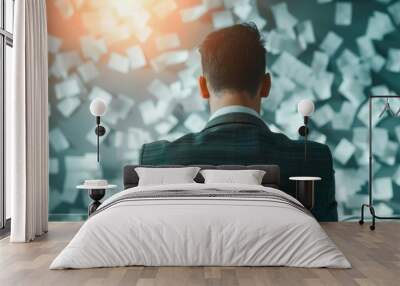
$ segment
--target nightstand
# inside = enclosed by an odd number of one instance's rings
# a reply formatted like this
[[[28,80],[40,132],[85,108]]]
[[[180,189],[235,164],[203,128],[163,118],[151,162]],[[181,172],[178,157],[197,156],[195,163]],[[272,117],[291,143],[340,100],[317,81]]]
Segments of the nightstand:
[[[109,185],[100,187],[96,187],[84,185],[78,185],[76,188],[78,189],[87,190],[89,195],[89,196],[93,201],[88,207],[88,213],[89,217],[93,212],[95,212],[97,209],[101,204],[100,200],[104,197],[106,190],[110,189],[114,189],[118,186],[114,185]]]
[[[307,209],[311,210],[314,206],[315,181],[319,181],[322,179],[319,177],[309,177],[303,176],[305,177],[290,177],[289,180],[294,181],[295,181],[296,185],[296,199],[300,201]]]

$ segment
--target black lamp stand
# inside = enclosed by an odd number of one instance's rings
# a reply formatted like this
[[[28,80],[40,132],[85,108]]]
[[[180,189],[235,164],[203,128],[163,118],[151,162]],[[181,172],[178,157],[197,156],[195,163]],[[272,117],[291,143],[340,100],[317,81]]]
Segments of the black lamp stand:
[[[373,169],[372,162],[372,100],[378,98],[383,99],[381,98],[386,98],[387,101],[390,98],[396,98],[400,99],[400,96],[382,96],[372,95],[370,96],[369,97],[369,174],[368,191],[369,199],[368,204],[362,204],[361,209],[361,218],[359,222],[361,226],[364,222],[364,209],[366,206],[369,210],[372,216],[372,224],[370,227],[371,231],[375,229],[375,219],[400,219],[400,217],[384,217],[376,215],[375,210],[373,205],[372,190],[372,178],[373,180],[372,171],[372,167]],[[388,106],[385,106],[385,110],[386,108]]]
[[[100,151],[99,146],[99,138],[104,135],[105,135],[106,131],[105,127],[101,125],[100,124],[100,116],[96,116],[96,126],[97,124],[95,131],[96,136],[97,134],[97,162],[99,162],[99,155]]]
[[[304,125],[299,128],[298,131],[299,135],[304,137],[304,152],[305,160],[307,160],[307,139],[309,132],[308,124],[309,118],[308,116],[304,116]]]

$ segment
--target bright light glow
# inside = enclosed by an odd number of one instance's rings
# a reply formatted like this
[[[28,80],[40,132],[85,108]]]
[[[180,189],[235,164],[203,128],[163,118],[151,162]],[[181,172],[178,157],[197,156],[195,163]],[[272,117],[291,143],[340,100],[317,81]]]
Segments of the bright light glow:
[[[105,113],[107,109],[106,103],[101,99],[97,98],[93,100],[90,105],[90,112],[95,116],[103,116]]]
[[[313,101],[312,101],[308,99],[303,99],[305,100],[301,100],[298,104],[298,111],[303,117],[310,116],[314,111],[315,107]]]

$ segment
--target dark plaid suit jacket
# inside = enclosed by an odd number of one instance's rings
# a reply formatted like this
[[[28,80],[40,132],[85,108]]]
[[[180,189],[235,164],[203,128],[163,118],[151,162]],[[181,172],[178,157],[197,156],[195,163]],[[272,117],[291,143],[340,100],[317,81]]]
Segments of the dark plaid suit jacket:
[[[275,164],[280,166],[281,172],[281,189],[291,195],[295,196],[295,184],[287,178],[291,176],[319,176],[323,180],[316,183],[315,204],[312,214],[320,221],[337,221],[337,204],[335,198],[335,188],[334,171],[332,165],[332,157],[329,148],[325,145],[314,142],[308,142],[307,149],[307,161],[304,160],[304,142],[299,140],[291,140],[285,135],[271,132],[264,122],[257,117],[244,113],[231,113],[217,117],[208,123],[204,130],[198,133],[188,134],[173,142],[159,141],[143,145],[139,162],[144,165],[167,165],[176,164],[183,165],[210,164],[214,165],[231,164],[251,165],[256,164]]]

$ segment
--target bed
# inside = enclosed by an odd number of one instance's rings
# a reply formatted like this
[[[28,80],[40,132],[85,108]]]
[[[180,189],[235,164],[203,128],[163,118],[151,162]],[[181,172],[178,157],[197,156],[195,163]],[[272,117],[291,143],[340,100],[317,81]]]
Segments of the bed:
[[[216,184],[206,184],[199,173],[195,179],[196,183],[143,186],[138,186],[139,177],[135,170],[136,166],[132,165],[124,167],[124,190],[105,200],[99,208],[84,224],[75,236],[50,265],[50,269],[112,267],[136,265],[153,266],[272,266],[350,268],[350,264],[343,254],[330,239],[308,210],[292,197],[279,190],[279,167],[272,165],[240,166],[198,166],[203,169],[231,169],[235,170],[252,169],[264,170],[266,172],[262,179],[262,185]]]

